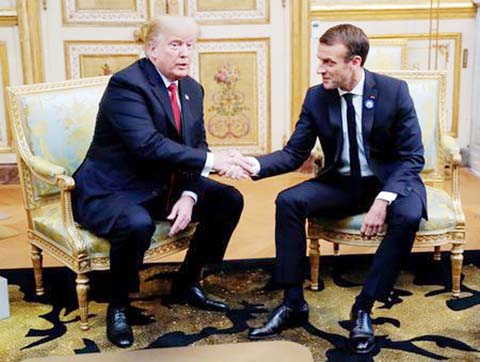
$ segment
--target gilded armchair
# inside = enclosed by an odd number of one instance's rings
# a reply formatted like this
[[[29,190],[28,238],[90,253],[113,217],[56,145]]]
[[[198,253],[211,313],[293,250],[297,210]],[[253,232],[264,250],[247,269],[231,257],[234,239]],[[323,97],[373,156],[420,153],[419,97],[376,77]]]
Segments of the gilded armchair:
[[[88,302],[87,295],[89,284],[87,273],[93,270],[109,270],[109,242],[80,227],[73,219],[71,201],[71,193],[75,186],[72,174],[82,161],[92,138],[99,102],[110,77],[99,77],[53,83],[37,84],[8,88],[9,107],[24,201],[28,222],[28,238],[31,245],[31,251],[37,296],[44,294],[42,275],[42,251],[47,252],[76,273],[76,287],[80,317],[80,329],[88,330]],[[146,253],[144,261],[148,262],[184,249],[188,246],[188,242],[194,231],[194,225],[190,225],[185,231],[172,238],[168,237],[169,222],[159,221],[149,249]]]
[[[459,169],[461,158],[459,148],[453,138],[447,133],[446,120],[446,76],[445,72],[423,71],[388,71],[383,73],[405,80],[408,84],[416,109],[422,132],[422,139],[425,149],[425,166],[421,176],[427,186],[427,197],[429,221],[422,220],[419,231],[416,237],[414,248],[434,248],[434,260],[440,260],[440,252],[443,245],[451,244],[452,288],[452,295],[458,298],[460,291],[460,282],[465,240],[465,219],[460,200]],[[312,290],[318,290],[318,283],[320,250],[319,239],[332,242],[334,246],[334,251],[337,256],[340,244],[371,247],[378,246],[383,236],[379,235],[370,240],[361,238],[360,229],[365,213],[341,219],[310,218],[307,223],[307,237],[310,241],[309,248],[309,253],[311,265],[311,285]]]

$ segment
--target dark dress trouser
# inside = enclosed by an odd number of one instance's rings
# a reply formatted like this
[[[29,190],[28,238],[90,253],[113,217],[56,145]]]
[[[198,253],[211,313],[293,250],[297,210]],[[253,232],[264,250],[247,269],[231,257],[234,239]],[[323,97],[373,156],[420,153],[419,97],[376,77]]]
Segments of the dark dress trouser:
[[[108,234],[98,235],[109,240],[111,244],[110,255],[110,269],[112,277],[111,295],[110,302],[124,304],[128,302],[128,293],[139,289],[139,269],[142,263],[144,254],[150,244],[151,238],[155,230],[154,220],[163,219],[167,216],[165,194],[140,204],[136,204],[125,199],[113,197],[102,200],[102,215],[106,220],[98,220],[94,222],[104,224],[108,219],[110,210],[111,223]],[[243,197],[240,192],[233,187],[206,178],[200,177],[198,201],[193,210],[192,220],[199,223],[189,246],[184,263],[183,273],[194,282],[203,266],[208,263],[218,263],[222,261],[230,238],[239,220],[243,207]],[[85,227],[89,228],[88,223]]]
[[[325,180],[313,179],[309,180],[282,191],[278,196],[276,202],[276,266],[274,276],[277,283],[285,287],[302,285],[304,277],[304,261],[306,253],[306,237],[305,224],[307,217],[328,217],[341,218],[361,212],[368,211],[375,198],[381,190],[381,184],[374,176],[362,178],[360,192],[351,185],[350,178],[345,176],[335,176]],[[402,260],[410,254],[422,215],[422,203],[420,197],[413,191],[407,196],[403,197],[399,195],[395,201],[388,207],[386,221],[388,225],[387,232],[375,255],[361,294],[373,300],[385,300],[393,287],[399,273]]]

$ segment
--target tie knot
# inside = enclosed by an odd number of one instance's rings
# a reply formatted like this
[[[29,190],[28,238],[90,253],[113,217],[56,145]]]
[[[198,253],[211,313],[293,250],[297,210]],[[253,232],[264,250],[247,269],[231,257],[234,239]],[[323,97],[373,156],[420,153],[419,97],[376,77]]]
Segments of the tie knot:
[[[346,103],[351,103],[353,98],[353,94],[351,93],[346,93],[343,95],[344,99],[348,102]]]
[[[175,83],[171,83],[168,87],[168,90],[172,93],[176,92],[176,89],[177,87]]]

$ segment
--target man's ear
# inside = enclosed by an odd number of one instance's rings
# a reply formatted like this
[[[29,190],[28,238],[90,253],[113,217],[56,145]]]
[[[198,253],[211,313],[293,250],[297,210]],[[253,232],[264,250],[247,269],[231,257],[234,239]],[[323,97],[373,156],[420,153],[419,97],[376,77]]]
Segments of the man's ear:
[[[150,44],[147,49],[147,55],[153,59],[157,59],[158,55],[158,51],[156,46],[154,44]]]
[[[352,64],[356,65],[357,66],[361,66],[362,62],[362,57],[358,55],[354,55],[352,58]]]

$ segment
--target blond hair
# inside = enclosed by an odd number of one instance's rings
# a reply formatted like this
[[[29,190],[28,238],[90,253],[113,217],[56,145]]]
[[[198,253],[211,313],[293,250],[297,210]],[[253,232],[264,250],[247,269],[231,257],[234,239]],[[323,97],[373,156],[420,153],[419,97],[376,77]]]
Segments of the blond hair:
[[[148,23],[146,28],[146,32],[144,42],[144,49],[146,54],[149,47],[157,42],[164,34],[174,32],[181,32],[190,30],[194,29],[196,39],[199,35],[200,29],[196,21],[192,17],[182,16],[162,15],[151,19]]]

